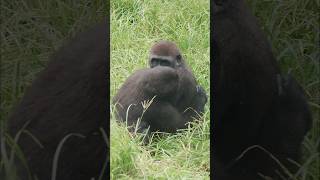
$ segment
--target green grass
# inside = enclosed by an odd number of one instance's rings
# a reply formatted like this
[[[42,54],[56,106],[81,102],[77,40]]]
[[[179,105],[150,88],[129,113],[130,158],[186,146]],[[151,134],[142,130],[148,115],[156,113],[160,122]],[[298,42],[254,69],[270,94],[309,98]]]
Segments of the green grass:
[[[111,124],[111,179],[194,179],[209,179],[209,164],[210,158],[209,146],[210,142],[209,137],[209,123],[207,120],[194,123],[194,127],[174,135],[166,135],[160,138],[156,136],[153,137],[152,142],[146,145],[142,145],[142,141],[143,135],[132,137],[125,126],[117,124],[113,118]]]
[[[272,45],[276,57],[284,73],[285,72],[289,72],[295,76],[306,92],[313,115],[313,127],[305,139],[303,146],[303,162],[300,169],[298,179],[305,180],[320,180],[320,156],[319,152],[320,148],[320,67],[319,60],[320,56],[319,49],[319,10],[320,0],[308,0],[304,1],[296,0],[285,1],[255,0],[248,0],[252,10],[259,20],[262,28],[267,35]]]
[[[209,0],[182,0],[172,1],[166,0],[162,1],[156,0],[145,1],[135,0],[111,0],[111,69],[110,74],[111,82],[111,97],[113,97],[116,91],[130,74],[131,75],[135,70],[147,67],[148,52],[152,44],[156,41],[161,39],[174,41],[180,48],[182,53],[195,75],[199,84],[203,86],[209,95],[210,91],[209,82],[210,73],[209,62]],[[207,105],[204,118],[195,123],[194,127],[174,135],[167,135],[162,138],[158,138],[148,145],[142,145],[141,137],[131,137],[123,124],[119,124],[115,122],[114,115],[111,119],[111,179],[209,179],[210,159],[209,120],[210,122],[209,105]]]
[[[209,36],[207,32],[208,28],[207,1],[151,1],[145,2],[120,0],[122,1],[112,1],[111,18],[112,22],[111,35],[112,40],[111,63],[111,97],[124,81],[133,71],[147,66],[147,59],[148,49],[153,42],[160,39],[168,39],[174,41],[180,46],[199,82],[209,91],[209,81],[206,81],[210,72],[203,66],[209,64],[207,57]],[[313,115],[313,127],[305,139],[303,146],[303,161],[298,172],[293,175],[302,180],[315,180],[320,178],[320,160],[319,156],[320,142],[320,123],[319,116],[320,112],[319,71],[319,18],[318,14],[319,4],[318,0],[300,1],[296,0],[290,1],[270,1],[248,0],[250,6],[260,21],[260,25],[267,35],[270,41],[277,59],[283,71],[292,73],[305,89]],[[141,146],[141,142],[138,138],[130,137],[124,126],[117,125],[112,118],[111,125],[111,174],[114,179],[125,178],[161,177],[166,178],[188,178],[190,170],[201,174],[206,177],[208,171],[195,170],[189,166],[185,167],[184,163],[180,164],[176,155],[183,151],[185,146],[179,143],[184,136],[190,136],[190,131],[195,132],[188,141],[193,142],[194,135],[204,132],[192,129],[182,134],[169,136],[157,142],[164,146],[160,149],[153,149],[156,143],[146,146]],[[191,145],[185,158],[189,156],[188,161],[199,166],[193,158],[195,152]],[[204,123],[200,123],[200,127],[210,119],[207,114],[204,119]],[[206,137],[197,143],[202,144],[208,141]],[[160,157],[152,155],[155,153],[161,155]],[[152,166],[161,166],[155,170]],[[167,169],[169,174],[162,172]],[[174,151],[168,155],[167,151]],[[121,153],[125,158],[121,160]],[[167,138],[174,140],[168,142]],[[204,163],[206,157],[202,156]],[[180,172],[180,176],[174,176]],[[169,165],[165,163],[169,161]]]

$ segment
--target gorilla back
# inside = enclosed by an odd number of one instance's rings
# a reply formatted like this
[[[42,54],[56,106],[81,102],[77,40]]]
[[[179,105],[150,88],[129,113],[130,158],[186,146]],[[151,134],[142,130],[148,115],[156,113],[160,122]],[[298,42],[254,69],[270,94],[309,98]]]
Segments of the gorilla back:
[[[141,132],[145,130],[149,127],[151,132],[159,131],[164,132],[174,132],[178,129],[186,128],[186,123],[191,121],[193,117],[196,117],[196,112],[201,113],[207,100],[205,92],[202,88],[197,88],[194,78],[188,80],[193,82],[185,83],[191,85],[181,87],[180,83],[181,81],[180,74],[177,70],[170,67],[162,66],[152,68],[148,68],[137,71],[129,77],[118,91],[113,100],[117,111],[117,119],[121,121],[127,121],[128,125],[131,126],[130,131],[134,130],[132,127],[137,123],[138,118],[142,117],[138,128],[138,132]],[[181,93],[180,89],[184,88],[191,89],[193,93],[186,97],[191,103],[187,104],[176,101],[180,97]],[[147,108],[145,112],[141,103],[144,101],[153,99],[151,105]],[[191,107],[192,109],[185,112],[179,110],[183,107]]]
[[[92,177],[98,178],[102,171],[108,155],[106,141],[102,136],[101,131],[107,132],[107,106],[108,88],[107,65],[107,37],[109,28],[107,23],[102,23],[87,31],[79,34],[70,42],[66,44],[53,55],[46,69],[41,72],[31,86],[27,90],[24,96],[12,114],[8,122],[9,134],[13,136],[26,131],[32,134],[40,143],[35,142],[33,138],[25,133],[21,133],[19,138],[18,143],[24,155],[31,173],[40,180],[45,180],[50,179],[52,173],[56,174],[56,179],[62,180],[79,179],[89,179]],[[64,141],[58,160],[57,173],[52,172],[54,156],[59,143],[70,134],[71,136]],[[26,169],[20,159],[16,158],[18,168],[19,179],[28,179]],[[72,136],[72,134],[77,134],[80,136]]]
[[[137,71],[126,80],[114,98],[114,103],[116,106],[118,117],[117,119],[124,121],[127,120],[131,131],[138,119],[138,118],[142,116],[143,110],[142,102],[148,100],[154,99],[150,106],[143,115],[142,120],[139,125],[139,131],[143,131],[150,126],[150,132],[155,131],[174,132],[178,128],[184,128],[184,122],[182,116],[173,106],[178,86],[178,75],[174,69],[166,67],[158,67],[151,69],[144,69]]]

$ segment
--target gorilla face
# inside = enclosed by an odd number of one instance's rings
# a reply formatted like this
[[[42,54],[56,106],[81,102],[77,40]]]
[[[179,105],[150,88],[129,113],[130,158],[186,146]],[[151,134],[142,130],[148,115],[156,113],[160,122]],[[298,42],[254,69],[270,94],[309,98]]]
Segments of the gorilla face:
[[[176,58],[175,60],[173,57],[169,56],[164,56],[152,55],[151,59],[150,60],[150,67],[153,68],[157,66],[167,66],[175,69],[178,65],[179,67],[179,61],[181,61],[181,59]]]
[[[152,46],[149,56],[149,64],[151,68],[153,68],[157,66],[167,66],[175,69],[178,67],[184,67],[184,61],[182,58],[180,51],[174,43],[167,41],[159,41],[159,42]]]

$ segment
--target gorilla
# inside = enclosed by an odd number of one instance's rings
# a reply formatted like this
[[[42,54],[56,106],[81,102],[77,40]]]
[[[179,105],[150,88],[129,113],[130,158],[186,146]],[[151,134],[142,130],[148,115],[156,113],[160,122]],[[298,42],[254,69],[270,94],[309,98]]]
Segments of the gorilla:
[[[45,180],[53,178],[61,180],[80,179],[88,179],[101,177],[106,178],[105,169],[109,167],[108,152],[109,126],[108,119],[108,102],[107,100],[109,91],[108,84],[108,40],[109,24],[105,21],[84,32],[80,33],[74,37],[72,41],[66,44],[55,53],[53,55],[46,68],[40,73],[31,86],[27,90],[20,103],[18,104],[8,120],[8,134],[17,138],[17,144],[24,155],[26,162],[20,159],[17,150],[15,160],[17,168],[18,179],[34,179]],[[17,147],[11,149],[16,151]]]
[[[277,171],[285,177],[288,175],[272,157],[276,158],[293,173],[297,167],[287,159],[299,161],[300,157],[300,147],[306,132],[310,129],[311,117],[304,91],[292,76],[282,74],[266,38],[260,29],[256,20],[251,13],[243,0],[232,1],[228,0],[224,1],[214,0],[212,6],[213,30],[211,36],[213,58],[212,62],[213,66],[213,126],[212,137],[213,155],[213,178],[219,180],[234,180],[238,179],[255,180],[265,177],[276,179],[280,178]]]
[[[132,74],[124,83],[115,96],[112,103],[115,104],[118,120],[127,122],[130,131],[133,131],[135,126],[139,120],[137,132],[143,132],[149,129],[148,133],[158,131],[172,133],[178,129],[187,128],[186,123],[192,121],[193,118],[197,117],[198,113],[202,113],[207,99],[206,93],[202,87],[197,85],[195,78],[187,66],[180,52],[180,51],[174,43],[167,41],[159,41],[150,49],[149,62],[150,68],[141,69]],[[144,108],[141,102],[148,100],[153,100],[148,108]]]
[[[185,116],[189,117],[193,116],[192,113],[197,112],[203,113],[204,107],[207,101],[207,97],[205,91],[201,86],[197,85],[196,81],[191,71],[185,62],[177,46],[173,43],[169,41],[165,41],[163,40],[153,45],[150,51],[149,56],[149,64],[151,69],[158,66],[168,66],[173,68],[177,71],[179,78],[179,82],[178,93],[176,99],[176,103],[178,110],[183,111],[188,114]],[[193,111],[185,111],[189,107],[195,108]],[[193,99],[187,97],[193,97],[196,95],[198,95]],[[196,89],[193,88],[196,87]]]

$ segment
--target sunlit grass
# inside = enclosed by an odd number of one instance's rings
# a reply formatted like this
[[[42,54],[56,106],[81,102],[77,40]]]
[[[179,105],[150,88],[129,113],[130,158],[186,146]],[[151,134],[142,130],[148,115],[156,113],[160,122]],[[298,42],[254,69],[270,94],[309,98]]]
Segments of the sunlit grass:
[[[199,84],[204,87],[208,95],[210,94],[209,53],[209,0],[194,0],[160,1],[156,0],[144,1],[136,0],[132,1],[126,0],[111,0],[111,66],[110,73],[111,83],[111,96],[112,98],[121,85],[135,70],[147,67],[147,61],[149,49],[154,42],[161,39],[175,42],[180,48],[184,57],[195,75]],[[168,134],[160,138],[155,137],[150,144],[142,145],[141,137],[132,137],[127,130],[124,124],[117,123],[113,115],[111,119],[111,179],[209,179],[210,164],[209,125],[210,118],[209,109],[209,105],[207,105],[205,115],[201,120],[194,122],[194,126],[177,134]]]

